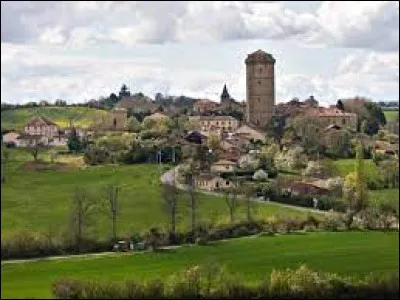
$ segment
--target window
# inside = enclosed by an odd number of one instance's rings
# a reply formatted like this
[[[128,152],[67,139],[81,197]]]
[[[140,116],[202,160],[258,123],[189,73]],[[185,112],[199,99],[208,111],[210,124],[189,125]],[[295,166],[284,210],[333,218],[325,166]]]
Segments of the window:
[[[217,120],[216,125],[219,125],[219,122]]]
[[[262,73],[263,69],[261,68],[259,68],[259,73]]]
[[[260,98],[258,98],[258,102],[260,102]]]
[[[346,119],[344,117],[342,120],[342,124],[345,125],[346,123]]]
[[[226,181],[226,185],[229,185],[229,181]]]
[[[258,84],[261,85],[261,81],[259,80],[258,79]]]

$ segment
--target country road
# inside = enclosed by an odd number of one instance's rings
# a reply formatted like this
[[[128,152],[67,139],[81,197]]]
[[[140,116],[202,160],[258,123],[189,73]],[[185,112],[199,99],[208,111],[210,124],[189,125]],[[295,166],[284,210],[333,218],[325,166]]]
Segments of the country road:
[[[280,203],[277,202],[265,201],[254,198],[251,200],[261,203],[265,205],[269,205],[282,207],[313,213],[326,214],[330,212],[328,211],[323,211],[315,209]],[[174,181],[174,168],[175,170],[175,176],[177,176],[180,165],[179,165],[169,170],[163,174],[160,178],[161,182],[163,183],[172,184]],[[204,194],[209,195],[221,197],[223,197],[223,194],[215,192],[198,189],[197,191]],[[177,182],[176,181],[176,185],[178,189],[183,190],[187,190],[186,186]],[[237,199],[243,199],[244,197],[243,195],[239,195]]]

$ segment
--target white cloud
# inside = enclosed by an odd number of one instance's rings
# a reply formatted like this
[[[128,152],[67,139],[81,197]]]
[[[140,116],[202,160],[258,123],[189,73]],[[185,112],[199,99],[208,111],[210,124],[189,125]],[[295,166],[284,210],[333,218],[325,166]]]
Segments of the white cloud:
[[[299,11],[282,1],[157,2],[127,1],[23,2],[1,1],[1,25],[2,101],[20,102],[29,100],[65,98],[75,102],[116,92],[124,81],[135,91],[141,90],[151,96],[158,91],[178,95],[182,94],[218,100],[224,82],[235,99],[245,99],[245,68],[242,59],[230,63],[241,66],[228,69],[220,68],[213,65],[217,57],[204,59],[202,51],[207,52],[207,42],[217,41],[222,50],[230,46],[228,40],[253,40],[254,44],[269,45],[269,41],[287,41],[289,46],[280,54],[282,58],[294,54],[289,43],[299,44],[305,47],[320,47],[321,56],[325,55],[324,47],[348,47],[346,55],[336,62],[337,69],[321,74],[312,74],[308,69],[292,71],[288,65],[285,70],[278,69],[276,76],[276,101],[286,101],[296,96],[304,99],[312,94],[323,101],[333,103],[338,98],[357,94],[379,98],[398,94],[399,66],[399,2],[388,1],[374,2],[324,2]],[[176,50],[181,51],[178,45],[202,45],[183,57],[172,64],[167,64],[150,45],[165,44],[166,54],[172,41]],[[141,56],[127,55],[121,56],[119,49],[135,50],[141,47],[150,50]],[[185,66],[189,59],[197,59],[202,70]],[[110,44],[119,45],[105,54],[98,50]],[[334,60],[326,53],[326,60]],[[314,61],[307,56],[305,60]]]
[[[12,2],[2,1],[1,38],[3,42],[17,42],[66,43],[70,45],[83,45],[85,41],[92,43],[116,42],[130,46],[140,43],[155,43],[221,40],[260,39],[295,40],[300,43],[311,47],[325,45],[341,47],[364,48],[392,51],[398,50],[399,38],[399,7],[397,1],[359,2],[347,2],[325,1],[316,11],[300,12],[288,8],[286,2],[278,1],[249,2],[233,1],[199,2],[194,1],[184,2],[125,2],[121,1],[91,2],[38,2],[21,5]]]

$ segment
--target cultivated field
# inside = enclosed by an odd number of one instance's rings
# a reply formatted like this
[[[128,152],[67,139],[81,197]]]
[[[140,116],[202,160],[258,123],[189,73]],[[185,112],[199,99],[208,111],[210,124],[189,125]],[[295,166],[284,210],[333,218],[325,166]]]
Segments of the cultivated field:
[[[354,277],[367,275],[371,272],[377,273],[398,272],[399,264],[399,238],[398,233],[366,232],[348,232],[346,233],[310,233],[302,235],[297,234],[271,237],[242,238],[207,246],[184,247],[168,253],[155,253],[119,255],[110,257],[78,259],[72,259],[64,261],[42,261],[8,265],[2,265],[1,274],[2,280],[1,297],[6,298],[51,297],[51,283],[58,278],[65,277],[81,279],[107,279],[117,281],[130,278],[140,280],[167,276],[186,267],[209,262],[216,262],[225,265],[242,279],[251,282],[256,282],[275,269],[288,268],[295,268],[304,263],[313,270],[332,272]]]
[[[25,108],[13,110],[1,111],[1,127],[3,130],[7,129],[22,130],[25,124],[32,118],[36,117],[38,114],[56,123],[61,127],[65,127],[69,125],[69,118],[74,117],[73,123],[75,126],[86,127],[90,125],[95,119],[99,119],[106,115],[106,111],[91,108],[81,107],[35,107],[31,108]]]
[[[40,171],[29,171],[24,168],[24,160],[33,160],[22,150],[12,150],[12,160],[9,164],[6,184],[1,185],[2,200],[1,231],[3,238],[22,230],[46,233],[51,231],[57,233],[66,229],[69,203],[73,197],[75,186],[86,187],[91,191],[93,197],[101,198],[101,188],[108,183],[116,183],[122,186],[120,197],[120,217],[117,224],[118,232],[121,236],[131,235],[133,232],[147,230],[152,226],[167,227],[169,222],[167,216],[163,211],[158,167],[154,165],[96,166],[84,169],[74,168]],[[199,196],[198,221],[228,222],[228,208],[223,198],[201,194]],[[284,208],[277,203],[255,205],[254,211],[258,216],[285,215],[306,215],[306,213],[293,209]],[[94,225],[91,235],[105,238],[111,234],[110,220],[103,214],[97,213],[94,217]],[[181,198],[180,219],[180,229],[189,226],[188,194],[184,194]],[[79,157],[58,156],[57,160],[63,160],[79,164]],[[244,206],[238,210],[238,217],[244,217]],[[49,155],[40,156],[47,160]]]

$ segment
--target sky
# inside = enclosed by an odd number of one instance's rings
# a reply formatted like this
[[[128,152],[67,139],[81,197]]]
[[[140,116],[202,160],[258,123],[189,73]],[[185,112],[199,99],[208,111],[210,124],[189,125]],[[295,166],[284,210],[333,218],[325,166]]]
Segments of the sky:
[[[224,83],[235,100],[244,101],[246,97],[245,57],[259,48],[272,54],[276,60],[275,68],[276,102],[286,102],[295,97],[304,99],[312,95],[323,105],[336,103],[337,99],[357,96],[363,96],[378,101],[399,100],[399,1],[355,2],[315,1],[308,2],[274,1],[141,2],[129,1],[59,1],[55,2],[1,1],[1,102],[22,103],[33,101],[62,99],[74,104],[118,92],[124,82],[133,93],[141,92],[153,98],[157,92],[177,96],[182,95],[219,101]]]

